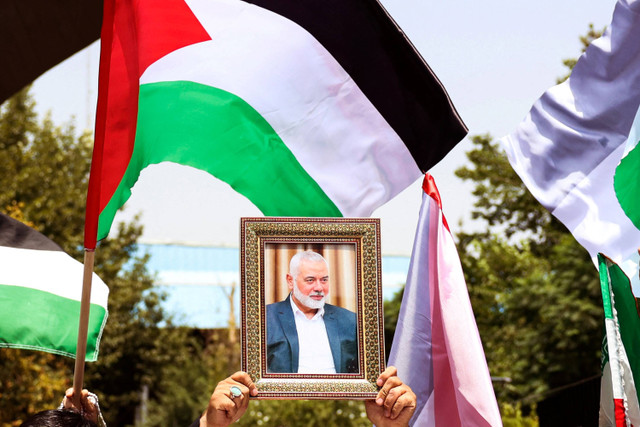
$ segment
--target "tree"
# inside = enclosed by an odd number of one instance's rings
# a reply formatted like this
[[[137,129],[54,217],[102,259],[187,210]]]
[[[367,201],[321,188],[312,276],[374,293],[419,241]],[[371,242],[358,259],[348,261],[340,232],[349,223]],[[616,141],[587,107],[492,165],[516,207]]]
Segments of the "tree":
[[[55,127],[48,116],[40,125],[34,111],[34,103],[25,89],[5,103],[0,111],[0,160],[5,168],[0,179],[0,208],[6,211],[16,204],[20,204],[25,218],[32,222],[34,227],[62,246],[67,252],[77,257],[81,252],[84,220],[83,215],[92,144],[89,133],[84,133],[76,138],[74,126]]]
[[[202,413],[217,382],[239,369],[239,344],[228,340],[223,332],[209,335],[183,327],[176,327],[161,305],[163,296],[153,289],[153,278],[146,269],[146,256],[138,256],[136,243],[143,228],[135,220],[128,224],[119,224],[112,236],[98,243],[94,270],[110,288],[108,321],[101,341],[98,361],[86,365],[85,386],[98,394],[107,424],[120,426],[133,425],[143,389],[148,390],[146,426],[187,426]],[[25,89],[0,107],[0,161],[5,167],[5,173],[0,174],[0,209],[41,231],[78,259],[82,259],[82,240],[85,201],[92,145],[90,135],[85,133],[77,137],[73,126],[57,127],[46,117],[41,123],[34,112],[34,103]],[[56,407],[65,389],[71,386],[73,360],[43,353],[2,349],[0,358],[0,420],[13,420],[10,425],[17,425],[29,415],[39,410]],[[281,425],[299,425],[301,419],[313,412],[318,426],[355,421],[367,424],[362,401],[308,402],[255,402],[243,423],[250,425],[277,419]]]
[[[395,293],[392,298],[384,302],[383,311],[384,309],[384,333],[385,355],[385,359],[388,361],[397,323],[399,317],[402,300],[404,293],[404,284],[402,289]]]
[[[64,374],[69,371],[69,362],[51,354],[13,349],[0,349],[0,427],[18,426],[29,415],[56,406],[61,400],[61,391],[67,387],[69,376]]]
[[[61,398],[60,390],[64,390],[69,383],[72,361],[48,354],[19,350],[0,349],[0,420],[6,425],[19,425],[19,420],[34,412],[56,406]],[[33,189],[23,180],[30,167],[29,157],[35,144],[36,134],[42,134],[44,138],[50,137],[54,130],[49,122],[45,122],[41,129],[37,123],[33,102],[29,97],[27,91],[22,91],[0,107],[0,163],[5,168],[0,176],[0,209],[11,216],[24,222],[33,227],[43,229],[36,216],[30,217],[31,197],[20,197]],[[9,424],[10,419],[16,421]],[[64,221],[59,221],[62,226]]]
[[[472,136],[474,148],[467,153],[470,164],[457,170],[456,175],[475,184],[472,218],[482,220],[487,226],[486,230],[458,235],[458,248],[491,375],[511,378],[511,382],[495,388],[500,401],[519,401],[529,405],[544,397],[544,392],[599,374],[599,355],[601,339],[602,306],[597,273],[588,254],[573,238],[566,228],[533,198],[510,166],[506,157],[489,135]],[[591,26],[588,35],[581,39],[585,48],[591,40],[599,35]],[[565,64],[571,68],[576,61],[566,60]]]
[[[199,345],[191,335],[173,325],[161,306],[162,296],[152,290],[153,278],[146,269],[146,257],[136,255],[136,244],[143,228],[136,221],[120,225],[112,236],[99,243],[96,253],[95,271],[110,287],[109,316],[100,346],[99,362],[86,365],[85,385],[99,394],[106,421],[113,426],[132,424],[141,389],[145,385],[150,388],[152,402],[165,392],[170,367],[176,362],[190,360],[199,355]],[[4,168],[0,178],[0,210],[9,213],[45,234],[78,260],[82,260],[84,210],[92,148],[91,136],[86,132],[77,137],[73,126],[55,127],[48,117],[38,123],[33,103],[26,88],[0,107],[0,161]],[[0,354],[0,388],[4,396],[0,401],[0,414],[3,420],[20,420],[37,410],[56,407],[65,389],[71,385],[73,360],[47,354],[4,349]],[[199,406],[190,410],[189,417],[203,409]],[[208,394],[203,392],[202,398],[206,404]]]
[[[312,401],[266,401],[252,402],[245,415],[239,422],[240,425],[247,426],[264,425],[282,427],[308,426],[312,427],[335,426],[349,426],[358,427],[370,426],[372,422],[368,420],[363,402],[351,400],[345,401],[338,400]]]
[[[484,231],[459,235],[459,248],[471,299],[492,375],[512,378],[512,382],[496,390],[499,397],[514,400],[571,383],[599,373],[599,353],[601,337],[601,303],[597,274],[587,253],[560,224],[530,195],[514,172],[506,166],[506,158],[488,136],[475,136],[473,141],[477,148],[467,154],[474,168],[465,167],[457,171],[458,176],[476,182],[474,194],[477,198],[472,216],[486,220],[495,231]]]

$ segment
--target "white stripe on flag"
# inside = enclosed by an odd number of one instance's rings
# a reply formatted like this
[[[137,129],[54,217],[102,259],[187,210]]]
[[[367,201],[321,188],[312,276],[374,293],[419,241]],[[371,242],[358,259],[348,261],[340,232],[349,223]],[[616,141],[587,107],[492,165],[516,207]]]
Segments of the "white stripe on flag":
[[[63,251],[55,251],[24,249],[0,246],[0,259],[2,263],[0,270],[0,285],[19,286],[47,292],[73,300],[80,301],[82,292],[83,270],[83,264],[77,261]],[[91,299],[91,303],[101,305],[106,309],[109,290],[105,283],[101,280],[97,274],[93,273]]]

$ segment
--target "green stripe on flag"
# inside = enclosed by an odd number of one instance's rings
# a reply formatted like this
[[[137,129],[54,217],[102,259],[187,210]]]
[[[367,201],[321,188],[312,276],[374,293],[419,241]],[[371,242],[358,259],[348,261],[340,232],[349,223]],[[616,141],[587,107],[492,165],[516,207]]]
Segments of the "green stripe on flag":
[[[612,305],[610,296],[611,294],[610,280],[609,275],[608,264],[606,259],[603,255],[599,253],[598,256],[599,270],[599,274],[601,287],[601,291],[603,300],[603,304],[605,319],[613,319]]]
[[[0,347],[39,350],[75,358],[80,308],[80,302],[52,294],[48,292],[17,286],[0,285]],[[99,338],[106,319],[106,311],[104,307],[91,303],[89,323],[86,361],[97,361],[97,352],[96,347],[99,343]]]
[[[205,171],[227,183],[250,200],[267,216],[305,216],[328,217],[342,216],[340,211],[315,181],[304,169],[266,120],[246,102],[230,93],[210,86],[184,81],[143,84],[140,88],[138,123],[134,151],[126,172],[113,197],[100,215],[98,239],[105,238],[117,210],[131,195],[130,189],[136,182],[142,169],[149,165],[167,161],[189,166]]]
[[[614,187],[616,195],[622,209],[636,227],[640,230],[640,142],[622,159],[616,169],[614,176]]]
[[[630,281],[618,265],[614,264],[609,267],[609,273],[614,296],[614,303],[617,315],[617,319],[621,337],[633,376],[634,382],[637,390],[640,380],[640,318],[635,297],[631,289]]]

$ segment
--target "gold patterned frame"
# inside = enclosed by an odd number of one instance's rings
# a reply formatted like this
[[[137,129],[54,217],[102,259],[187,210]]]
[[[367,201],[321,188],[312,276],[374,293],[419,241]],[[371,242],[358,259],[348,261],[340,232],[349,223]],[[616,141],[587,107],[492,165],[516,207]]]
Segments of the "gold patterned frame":
[[[383,307],[382,303],[380,249],[380,219],[358,218],[312,218],[260,217],[262,218],[241,218],[241,321],[242,369],[248,373],[258,388],[257,399],[371,399],[376,397],[378,390],[376,380],[384,368]],[[266,372],[265,297],[264,275],[265,259],[265,246],[279,243],[341,245],[352,244],[355,248],[357,334],[359,346],[359,373],[349,374],[275,374]]]

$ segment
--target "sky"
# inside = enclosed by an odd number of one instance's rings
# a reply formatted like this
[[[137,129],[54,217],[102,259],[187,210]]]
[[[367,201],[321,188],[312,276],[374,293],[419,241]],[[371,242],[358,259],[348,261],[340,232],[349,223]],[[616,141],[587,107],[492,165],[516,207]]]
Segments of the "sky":
[[[611,0],[541,0],[534,2],[514,0],[380,0],[410,39],[442,82],[469,130],[469,136],[488,133],[497,138],[508,134],[524,117],[537,98],[567,71],[561,60],[578,56],[581,48],[579,37],[587,32],[590,23],[602,30],[610,21],[615,2]],[[146,242],[166,242],[239,247],[239,217],[263,216],[256,207],[225,184],[200,171],[182,166],[162,164],[144,170],[123,212],[116,215],[116,221],[128,220],[140,213],[145,229],[142,240]],[[97,91],[99,46],[97,42],[46,73],[35,82],[32,91],[40,114],[50,113],[55,123],[62,124],[73,119],[78,129],[92,129]],[[473,206],[472,185],[455,177],[454,170],[467,164],[465,153],[473,147],[467,137],[430,171],[440,190],[444,211],[453,232],[481,227],[469,218]],[[381,219],[382,253],[388,255],[407,255],[411,253],[421,200],[421,179],[372,214]]]

